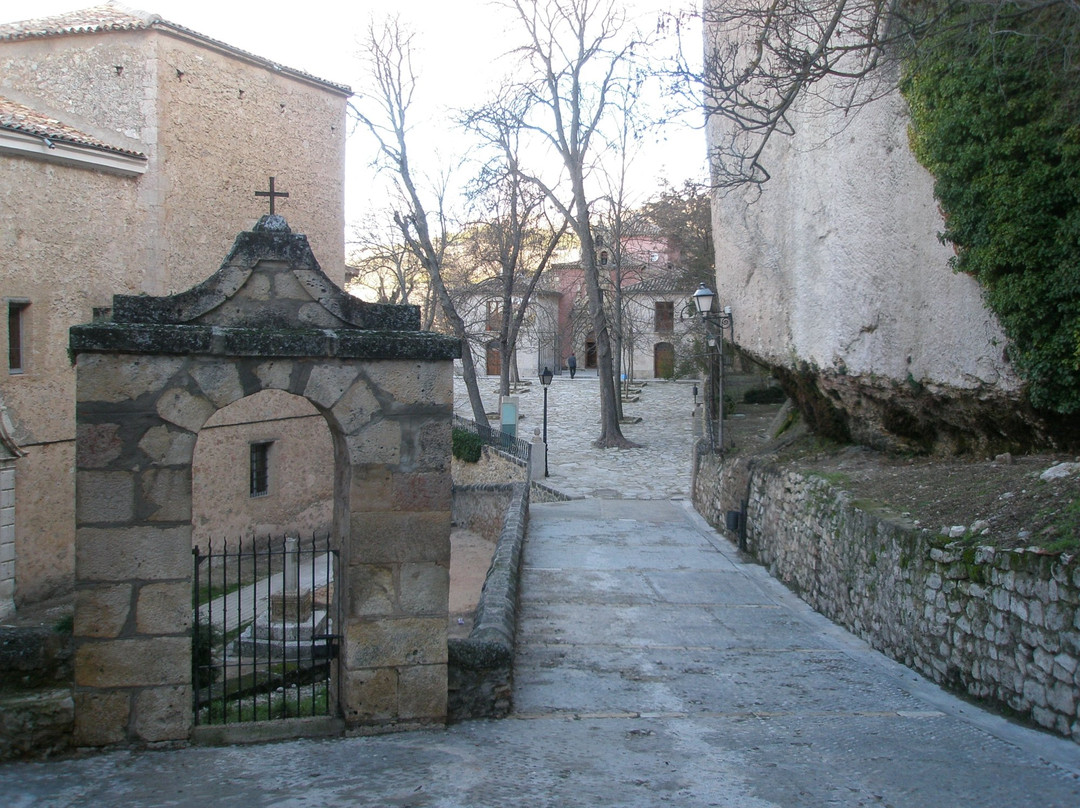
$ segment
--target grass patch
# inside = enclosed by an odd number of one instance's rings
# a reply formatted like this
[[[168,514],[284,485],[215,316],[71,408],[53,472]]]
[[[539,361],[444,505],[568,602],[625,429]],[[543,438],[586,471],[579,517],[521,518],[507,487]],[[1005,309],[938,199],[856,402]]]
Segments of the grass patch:
[[[281,692],[275,692],[225,702],[215,701],[200,710],[199,725],[215,725],[323,715],[329,715],[328,685],[324,682],[311,686],[302,686],[298,688],[286,688]]]
[[[1075,552],[1080,550],[1080,496],[1070,502],[1060,513],[1054,524],[1059,537],[1043,548],[1050,552]]]
[[[210,583],[205,586],[200,586],[197,592],[193,591],[192,596],[192,604],[193,608],[198,608],[218,598],[235,592],[247,585],[244,581],[234,581],[225,586],[218,584]]]
[[[827,472],[812,470],[806,472],[810,475],[824,480],[830,484],[837,487],[842,487],[850,485],[851,481],[850,476],[842,472]]]

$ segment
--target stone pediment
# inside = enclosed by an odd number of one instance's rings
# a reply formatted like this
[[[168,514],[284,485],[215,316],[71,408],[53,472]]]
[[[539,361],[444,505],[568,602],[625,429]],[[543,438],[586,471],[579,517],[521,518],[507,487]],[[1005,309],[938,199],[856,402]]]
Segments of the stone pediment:
[[[281,216],[265,215],[251,231],[240,233],[221,267],[206,280],[185,291],[166,297],[115,295],[111,320],[71,329],[71,350],[147,353],[365,357],[370,358],[455,358],[461,354],[459,341],[420,330],[419,306],[365,303],[343,291],[323,273],[304,234],[294,234]]]

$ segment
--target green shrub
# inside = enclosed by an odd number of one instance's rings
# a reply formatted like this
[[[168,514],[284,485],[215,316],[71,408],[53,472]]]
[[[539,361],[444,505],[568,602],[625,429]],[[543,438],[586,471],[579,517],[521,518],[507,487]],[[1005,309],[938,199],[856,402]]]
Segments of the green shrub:
[[[910,62],[900,87],[911,108],[910,140],[916,157],[935,176],[935,193],[947,222],[940,239],[954,246],[953,268],[976,278],[1009,339],[1007,355],[1028,383],[1028,396],[1033,406],[1063,414],[1080,411],[1080,121],[1080,88],[1070,72],[1062,68],[1067,55],[1053,35],[1061,23],[1050,11],[1012,19],[1008,32],[970,11],[961,13],[920,45],[918,58]]]
[[[479,435],[462,428],[453,428],[452,433],[452,452],[454,457],[464,462],[475,463],[479,461],[482,452],[483,442]]]

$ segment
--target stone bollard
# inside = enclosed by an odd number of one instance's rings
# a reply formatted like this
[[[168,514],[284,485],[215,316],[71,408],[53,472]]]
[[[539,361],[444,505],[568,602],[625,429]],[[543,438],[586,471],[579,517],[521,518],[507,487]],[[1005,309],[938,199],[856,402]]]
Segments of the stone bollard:
[[[530,463],[529,474],[530,480],[543,478],[545,476],[547,448],[541,437],[539,428],[535,428],[531,444]]]

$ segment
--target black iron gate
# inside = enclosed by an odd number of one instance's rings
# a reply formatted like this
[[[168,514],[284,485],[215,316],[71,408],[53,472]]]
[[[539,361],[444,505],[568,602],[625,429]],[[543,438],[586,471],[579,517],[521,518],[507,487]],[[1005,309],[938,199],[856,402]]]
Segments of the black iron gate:
[[[307,539],[289,537],[242,542],[211,549],[194,548],[192,669],[194,724],[199,725],[273,720],[296,717],[335,715],[338,701],[336,661],[339,649],[340,611],[334,591],[338,573],[338,553],[329,549],[327,537]]]

